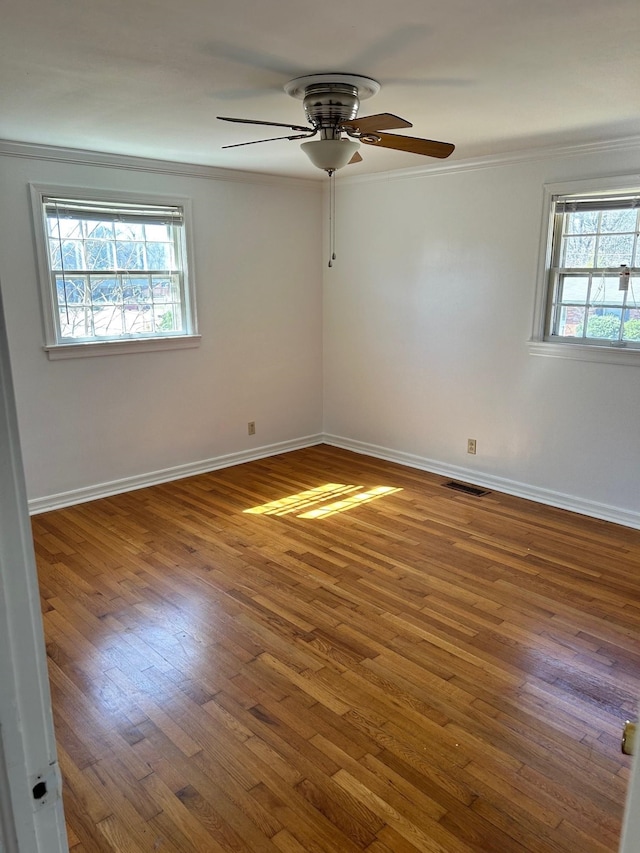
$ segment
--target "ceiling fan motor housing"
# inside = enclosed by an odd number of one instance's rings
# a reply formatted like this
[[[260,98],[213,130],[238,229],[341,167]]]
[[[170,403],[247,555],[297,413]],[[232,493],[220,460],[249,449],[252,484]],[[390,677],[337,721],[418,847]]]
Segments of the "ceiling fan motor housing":
[[[360,104],[357,87],[346,83],[318,83],[306,86],[303,104],[308,121],[315,127],[339,137],[341,124],[354,119],[357,115]],[[323,133],[324,138],[332,138],[327,134]]]

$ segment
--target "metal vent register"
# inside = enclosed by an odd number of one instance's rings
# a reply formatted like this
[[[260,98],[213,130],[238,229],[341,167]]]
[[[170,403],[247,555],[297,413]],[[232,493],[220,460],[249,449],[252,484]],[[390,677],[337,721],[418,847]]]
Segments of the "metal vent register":
[[[486,490],[479,487],[453,481],[450,481],[442,485],[447,488],[467,494],[472,496],[479,497],[487,495],[491,493],[489,490]]]

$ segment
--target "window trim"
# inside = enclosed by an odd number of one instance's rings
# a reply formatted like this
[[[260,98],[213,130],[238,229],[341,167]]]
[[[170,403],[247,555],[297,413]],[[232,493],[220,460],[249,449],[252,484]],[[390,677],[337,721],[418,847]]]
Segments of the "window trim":
[[[34,236],[44,338],[44,350],[50,360],[198,347],[201,339],[198,333],[193,269],[192,218],[191,201],[188,197],[116,190],[94,189],[73,186],[30,183],[29,187],[34,228]],[[55,316],[56,306],[51,280],[44,206],[44,199],[49,196],[85,201],[180,206],[183,211],[183,277],[184,311],[186,332],[178,335],[159,335],[140,338],[130,337],[94,341],[80,340],[76,342],[61,341],[58,336]]]
[[[586,361],[640,366],[640,348],[619,347],[606,342],[562,339],[553,339],[547,332],[552,306],[551,282],[550,278],[555,222],[555,200],[558,196],[575,195],[588,195],[592,193],[613,194],[619,191],[640,192],[640,176],[636,173],[571,181],[544,185],[543,194],[542,218],[532,332],[529,342],[529,351],[531,355],[555,357]]]

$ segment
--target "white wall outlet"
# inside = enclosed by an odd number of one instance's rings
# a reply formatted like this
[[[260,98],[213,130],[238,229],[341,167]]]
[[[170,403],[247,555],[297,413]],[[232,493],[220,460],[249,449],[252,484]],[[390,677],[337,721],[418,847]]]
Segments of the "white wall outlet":
[[[256,431],[256,426],[255,421],[251,421],[249,422],[248,423],[248,435],[255,435]]]
[[[467,441],[467,453],[475,455],[476,453],[476,439],[472,439],[470,437]]]

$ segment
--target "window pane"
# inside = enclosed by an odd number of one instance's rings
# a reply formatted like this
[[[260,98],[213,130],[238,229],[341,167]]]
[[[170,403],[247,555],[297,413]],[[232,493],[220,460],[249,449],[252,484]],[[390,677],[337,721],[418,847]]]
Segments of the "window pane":
[[[54,266],[53,269],[81,270],[85,268],[84,263],[82,247],[82,242],[78,240],[64,240],[61,245],[61,249],[62,255],[57,255],[58,266]]]
[[[617,340],[620,334],[621,320],[621,310],[614,309],[605,311],[592,307],[589,311],[589,315],[587,323],[587,337],[593,338]]]
[[[123,330],[122,313],[122,306],[109,306],[107,307],[97,307],[93,309],[94,334],[99,337],[106,336],[118,336],[122,334]]]
[[[49,241],[50,261],[51,270],[56,270],[61,269],[61,247],[59,241],[50,239]]]
[[[175,269],[174,256],[174,248],[172,243],[164,243],[155,242],[151,243],[147,243],[147,268],[158,270],[170,270]]]
[[[561,306],[559,313],[559,318],[557,334],[564,337],[581,337],[585,313],[585,308],[570,306]]]
[[[67,298],[66,300],[65,279],[61,276],[56,276],[55,281],[56,293],[57,301],[58,305],[62,305],[66,304]]]
[[[48,233],[57,239],[63,238],[82,238],[82,232],[81,223],[76,219],[69,218],[65,217],[59,218],[55,216],[47,216]]]
[[[119,279],[113,278],[91,277],[91,298],[93,303],[98,305],[102,303],[107,304],[122,303],[122,288]]]
[[[85,241],[85,250],[86,268],[104,270],[114,269],[114,264],[112,252],[112,243],[102,240],[89,239]]]
[[[145,269],[144,242],[128,242],[116,241],[116,255],[117,267],[121,269],[134,269],[141,270]]]
[[[160,241],[161,242],[171,242],[171,226],[160,224],[145,224],[145,232],[146,240],[150,242]]]
[[[63,338],[84,338],[93,336],[92,313],[90,308],[78,307],[71,308],[61,308],[59,313],[60,321],[61,334]]]
[[[123,299],[126,305],[132,304],[133,305],[142,304],[151,302],[151,290],[150,283],[148,278],[133,278],[127,277],[123,282]]]
[[[588,292],[589,278],[585,276],[565,276],[562,280],[561,295],[560,302],[576,302],[586,304]]]
[[[176,276],[170,278],[153,276],[153,299],[155,303],[160,303],[175,302],[180,300],[179,278]]]
[[[632,261],[634,235],[630,234],[627,235],[617,234],[615,235],[602,235],[599,241],[597,261],[595,265],[598,267],[611,267],[626,264],[630,265]]]
[[[625,293],[619,289],[619,276],[609,276],[607,277],[594,278],[592,285],[590,300],[591,305],[606,304],[623,304]]]
[[[115,222],[115,234],[117,239],[128,241],[144,241],[144,224],[140,223],[133,223]]]
[[[97,220],[86,220],[83,222],[84,230],[84,236],[87,238],[113,240],[114,235],[112,222],[105,222],[95,219]]]
[[[179,304],[170,304],[166,305],[156,305],[154,309],[155,319],[155,330],[167,332],[176,331],[182,331],[181,313]]]
[[[602,212],[601,229],[602,232],[632,232],[636,230],[637,216],[639,212],[635,209],[628,209],[626,210],[618,210],[606,211]]]
[[[71,278],[60,275],[56,277],[56,288],[59,305],[72,304],[83,304],[88,301],[88,281],[84,278]]]
[[[561,261],[561,267],[593,267],[595,258],[595,237],[579,236],[565,238],[563,257]]]
[[[150,305],[139,305],[128,304],[125,306],[124,317],[125,332],[128,334],[149,334],[154,331],[153,324],[153,312]]]
[[[636,308],[632,309],[628,309],[624,313],[623,340],[632,341],[640,341],[640,310]]]
[[[598,229],[598,211],[586,211],[580,212],[568,213],[565,217],[565,233],[572,234],[595,233]]]

